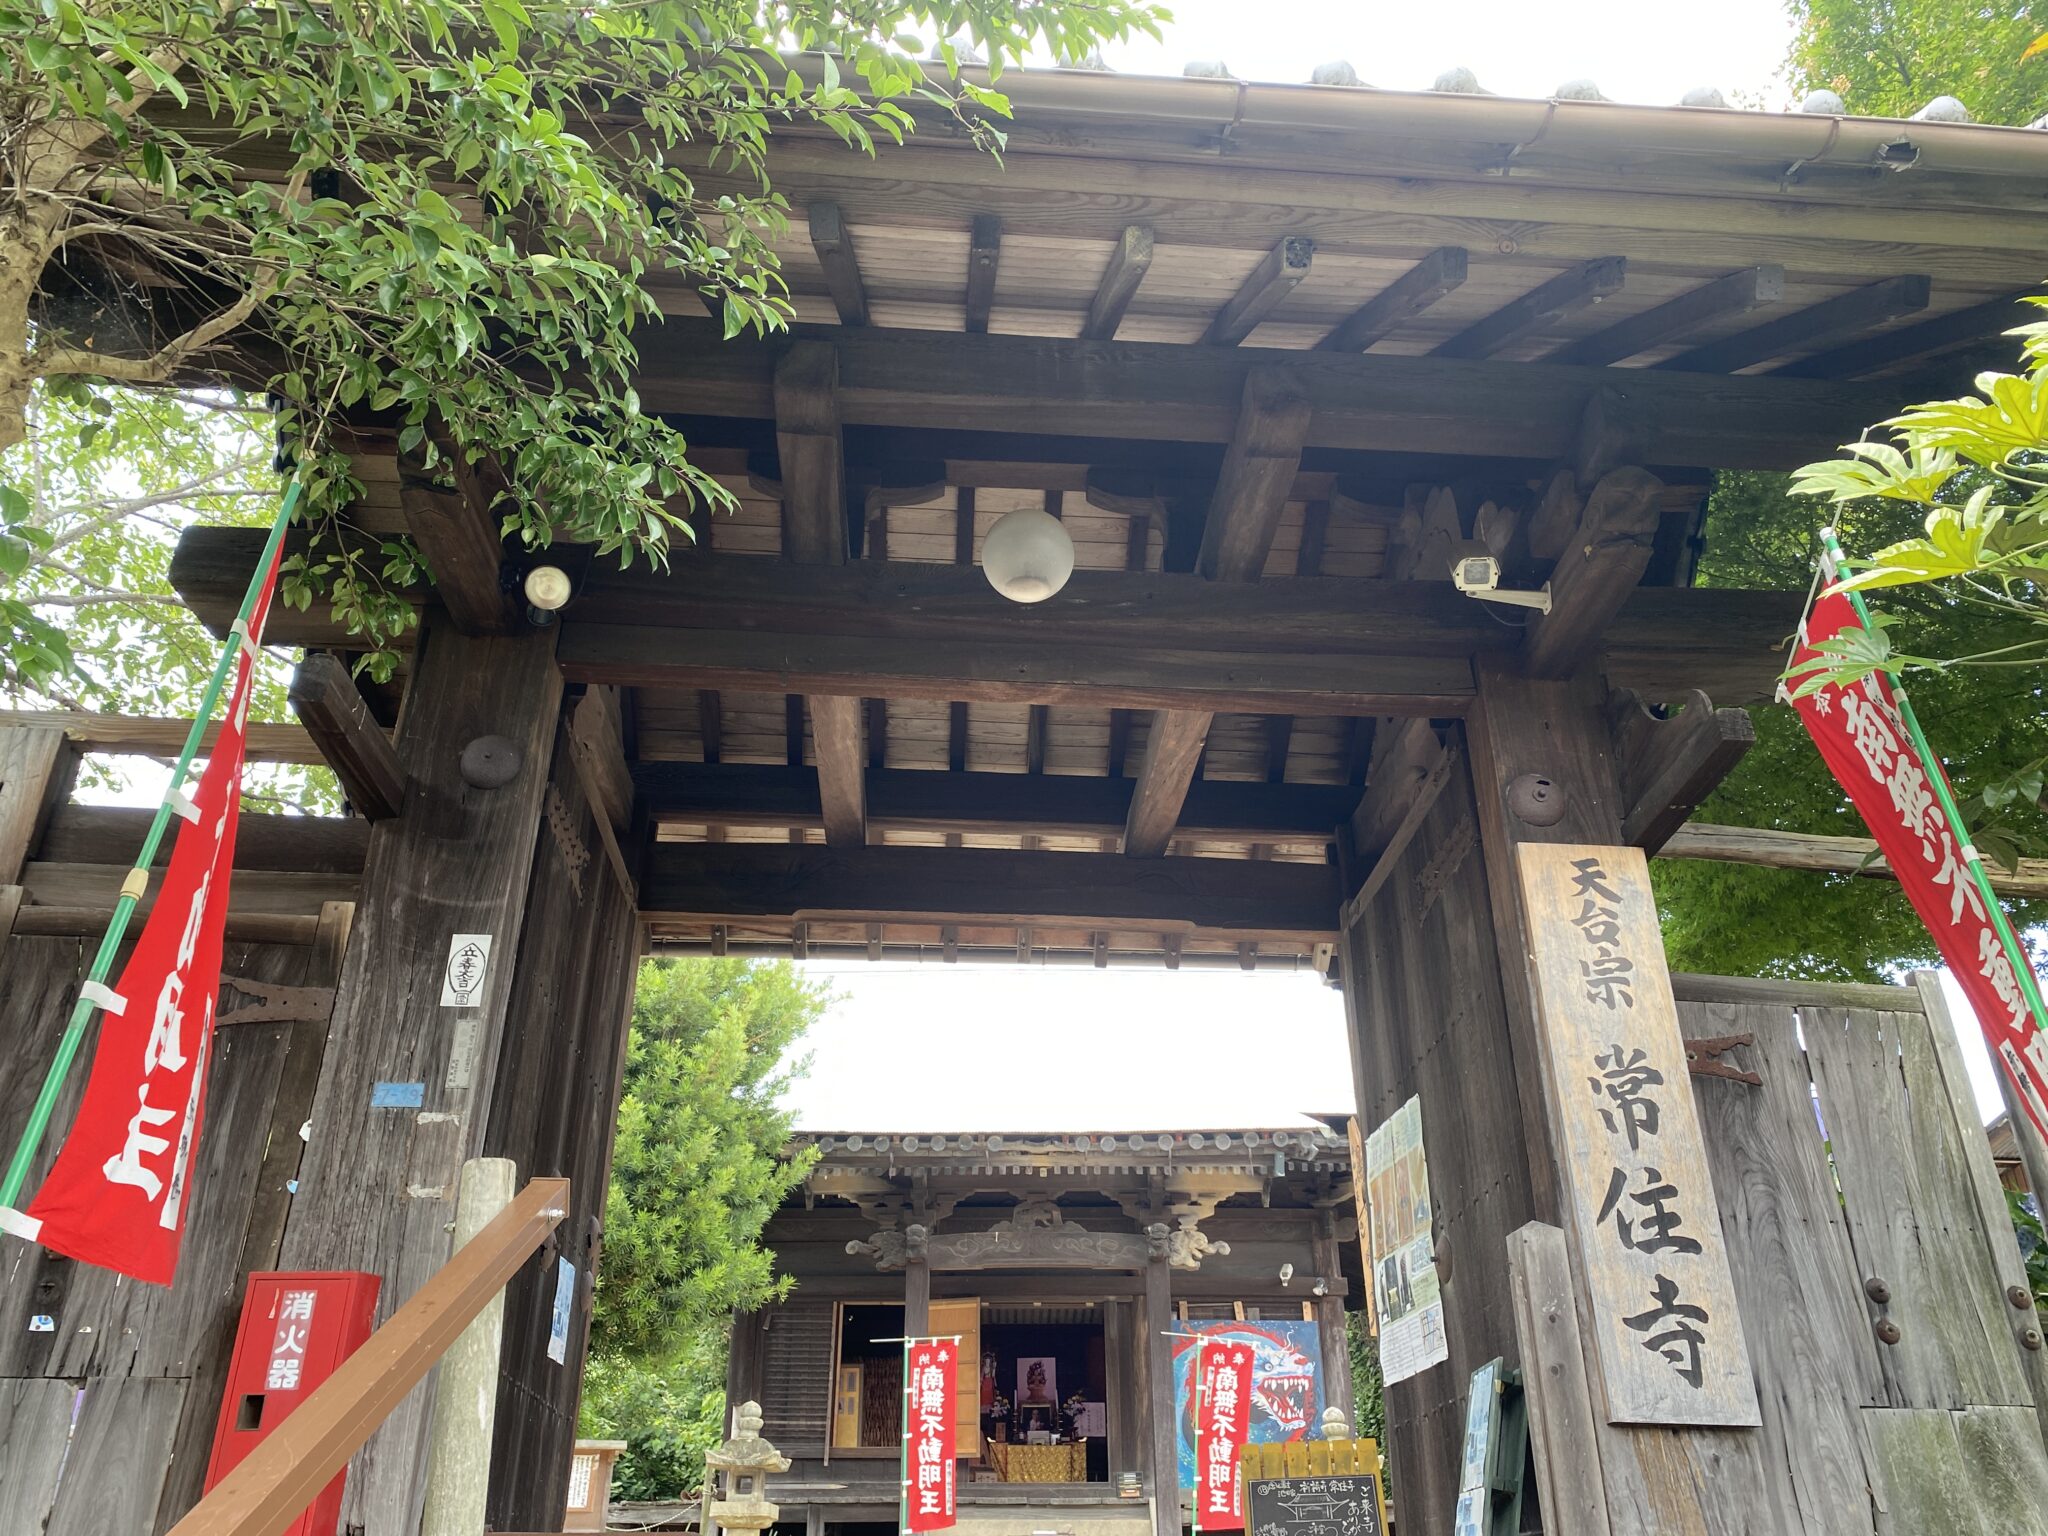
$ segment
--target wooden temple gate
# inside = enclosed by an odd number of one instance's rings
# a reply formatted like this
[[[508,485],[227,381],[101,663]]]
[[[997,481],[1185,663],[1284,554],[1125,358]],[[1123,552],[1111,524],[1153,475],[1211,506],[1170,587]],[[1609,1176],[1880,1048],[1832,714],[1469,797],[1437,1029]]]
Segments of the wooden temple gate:
[[[446,1259],[457,1170],[482,1152],[573,1183],[556,1244],[583,1277],[575,1327],[585,1327],[632,964],[641,950],[1317,969],[1344,987],[1364,1119],[1421,1095],[1452,1357],[1392,1394],[1391,1444],[1404,1529],[1448,1528],[1464,1370],[1539,1350],[1516,1316],[1594,1328],[1584,1254],[1539,1230],[1566,1227],[1574,1172],[1549,1057],[1560,1022],[1539,989],[1549,957],[1521,872],[1552,845],[1655,855],[1748,744],[1740,704],[1770,695],[1799,597],[1691,585],[1711,471],[1796,466],[1968,375],[2039,276],[2048,134],[1962,126],[1052,72],[1006,76],[1020,116],[1001,168],[927,122],[913,145],[869,160],[800,128],[778,132],[769,169],[798,214],[781,246],[801,323],[793,335],[725,342],[688,291],[641,344],[640,400],[678,421],[736,498],[662,571],[501,543],[491,463],[436,483],[372,420],[358,424],[358,534],[412,536],[434,574],[396,687],[357,689],[344,663],[362,644],[322,606],[275,613],[268,640],[308,650],[293,695],[303,725],[261,749],[331,762],[354,814],[242,833],[236,889],[244,976],[333,991],[325,1018],[228,1025],[187,1294],[56,1304],[54,1337],[28,1332],[36,1296],[95,1287],[6,1239],[8,1446],[52,1443],[65,1381],[101,1377],[79,1420],[167,1475],[156,1526],[189,1494],[235,1273],[257,1260],[381,1273],[387,1314]],[[1839,1290],[1800,1282],[1844,1389],[1817,1484],[1792,1410],[1755,1428],[1618,1428],[1536,1393],[1545,1495],[1575,1509],[1547,1528],[1589,1533],[1802,1530],[1818,1486],[1905,1502],[1900,1458],[1971,1457],[2039,1399],[2022,1310],[1979,1302],[1982,1348],[1960,1349],[1932,1233],[1981,1195],[1966,1116],[1930,1131],[1924,1083],[1813,1051],[1830,1131],[1894,1113],[1927,1197],[1887,1226],[1843,1174],[1846,1217],[1823,1242],[1812,1151],[1760,1178],[1726,1128],[1797,1099],[1781,1019],[1757,1032],[1763,1089],[1705,1081],[1707,1141],[1753,1367],[1767,1385],[1788,1357],[1767,1216],[1806,1200],[1802,1263],[1888,1284],[1903,1342],[1874,1347]],[[9,728],[0,806],[9,1063],[30,1068],[138,837],[134,817],[63,804],[65,743],[135,746],[147,724],[68,719]],[[512,1292],[493,1523],[536,1528],[559,1516],[579,1375],[544,1361],[540,1266]],[[376,1536],[411,1536],[419,1514],[428,1394],[416,1393],[355,1462],[345,1521]],[[1080,567],[1058,597],[1024,608],[993,594],[975,563],[994,517],[1024,505],[1063,517]],[[257,556],[247,529],[192,529],[172,566],[184,601],[223,631]],[[1550,611],[1502,611],[1452,588],[1452,557],[1480,554]],[[512,594],[540,560],[566,566],[577,595],[540,628]],[[482,993],[443,1009],[451,946],[489,936]],[[1961,1490],[1934,1505],[1958,1531],[2037,1528],[1978,1522]],[[30,1071],[0,1085],[0,1131],[12,1131]],[[1976,1294],[2011,1264],[1991,1251],[1965,1280]],[[1997,1236],[1980,1202],[1961,1248]]]

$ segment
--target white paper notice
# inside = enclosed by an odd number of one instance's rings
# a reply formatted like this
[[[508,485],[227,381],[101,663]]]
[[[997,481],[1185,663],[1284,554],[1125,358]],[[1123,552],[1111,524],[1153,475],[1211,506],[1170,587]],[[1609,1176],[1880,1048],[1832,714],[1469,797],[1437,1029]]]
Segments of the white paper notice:
[[[487,976],[493,937],[489,934],[458,934],[451,937],[441,1002],[442,1007],[468,1008],[480,1006]]]
[[[1379,1327],[1379,1346],[1385,1383],[1398,1383],[1449,1357],[1431,1229],[1432,1212],[1422,1135],[1419,1096],[1408,1101],[1366,1138],[1366,1166],[1371,1229],[1372,1284]]]

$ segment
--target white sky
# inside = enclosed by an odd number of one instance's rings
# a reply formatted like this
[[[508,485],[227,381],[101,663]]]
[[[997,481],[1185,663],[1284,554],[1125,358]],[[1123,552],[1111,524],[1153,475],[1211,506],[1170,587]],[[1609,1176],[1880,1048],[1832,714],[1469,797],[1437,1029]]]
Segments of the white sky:
[[[1542,98],[1567,81],[1591,78],[1611,100],[1653,105],[1675,103],[1692,86],[1716,86],[1733,105],[1785,106],[1788,93],[1777,75],[1792,35],[1783,0],[1723,0],[1710,7],[1655,0],[1465,0],[1454,10],[1361,0],[1164,0],[1175,19],[1159,44],[1147,39],[1105,50],[1105,63],[1128,73],[1179,74],[1190,60],[1223,61],[1239,79],[1305,83],[1314,65],[1347,59],[1365,82],[1387,89],[1425,89],[1447,68],[1471,68],[1483,87],[1498,94]]]

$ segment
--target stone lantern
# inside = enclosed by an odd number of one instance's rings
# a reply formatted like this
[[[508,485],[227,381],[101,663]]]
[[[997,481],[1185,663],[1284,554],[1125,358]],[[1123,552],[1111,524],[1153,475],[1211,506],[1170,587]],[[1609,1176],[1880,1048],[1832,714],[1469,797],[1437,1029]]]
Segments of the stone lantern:
[[[763,1531],[779,1517],[779,1508],[766,1499],[768,1474],[787,1471],[791,1462],[760,1434],[764,1422],[759,1404],[749,1400],[738,1407],[736,1434],[704,1459],[708,1469],[723,1473],[722,1496],[711,1499],[708,1514],[718,1526],[730,1531]]]

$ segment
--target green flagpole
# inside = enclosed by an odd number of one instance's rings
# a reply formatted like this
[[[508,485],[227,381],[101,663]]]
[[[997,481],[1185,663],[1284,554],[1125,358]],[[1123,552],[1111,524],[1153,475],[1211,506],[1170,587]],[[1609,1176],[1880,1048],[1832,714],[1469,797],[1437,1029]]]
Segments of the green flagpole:
[[[2048,1025],[2048,1013],[2032,968],[1998,900],[1935,754],[1930,747],[1899,674],[1889,666],[1883,668],[1909,735],[1924,764],[1932,771],[1927,775],[1953,836],[1959,843],[1977,889],[2016,973],[2038,1029]],[[1825,526],[1820,533],[1832,572],[1840,573],[1845,562],[1834,528]],[[1872,629],[1870,614],[1859,591],[1852,589],[1845,594],[1864,629]]]
[[[181,755],[131,871],[124,882],[107,929],[94,956],[87,977],[0,1186],[0,1207],[14,1208],[43,1139],[65,1081],[80,1048],[95,1001],[87,994],[104,986],[146,884],[156,854],[180,794],[242,642],[241,637],[299,498],[301,486],[296,476],[289,484],[237,617],[242,632],[232,633],[205,689]]]

